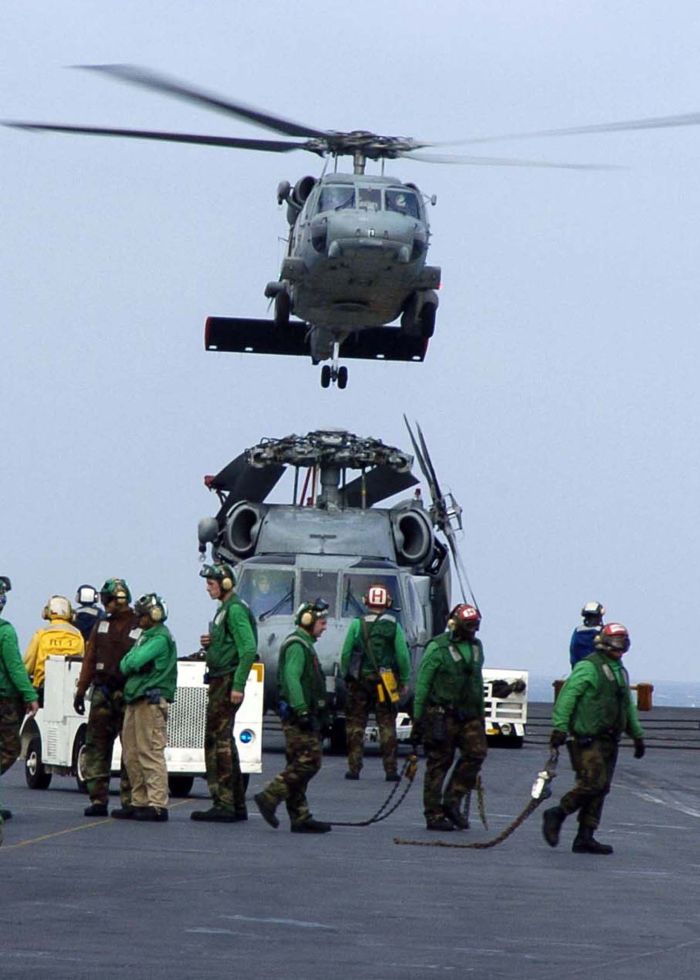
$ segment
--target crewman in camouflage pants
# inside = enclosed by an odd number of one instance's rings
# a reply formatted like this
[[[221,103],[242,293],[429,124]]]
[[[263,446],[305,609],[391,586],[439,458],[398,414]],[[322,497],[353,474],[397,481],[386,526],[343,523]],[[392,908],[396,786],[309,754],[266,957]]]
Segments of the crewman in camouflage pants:
[[[345,639],[341,656],[341,673],[346,682],[347,698],[345,709],[346,731],[348,750],[348,768],[345,779],[358,780],[362,769],[365,732],[370,711],[374,711],[379,732],[379,740],[386,781],[398,782],[397,761],[396,718],[399,699],[407,694],[410,671],[410,657],[404,633],[396,618],[388,612],[392,604],[392,597],[382,584],[374,584],[369,587],[362,600],[368,611],[366,615],[353,620]]]
[[[130,605],[131,593],[124,579],[113,578],[106,581],[99,595],[107,616],[94,627],[88,641],[74,700],[74,710],[81,715],[85,713],[85,694],[92,684],[92,693],[86,733],[85,767],[87,787],[91,803],[83,810],[86,816],[108,816],[109,783],[114,742],[122,731],[125,707],[123,692],[125,680],[119,669],[120,660],[132,647],[140,634],[138,619]],[[132,812],[131,789],[125,765],[122,760],[120,779],[121,809],[113,811],[120,816]]]
[[[415,745],[424,742],[426,757],[423,800],[427,829],[441,832],[468,828],[469,822],[460,809],[463,799],[475,786],[478,775],[487,754],[487,742],[484,728],[483,647],[476,635],[481,619],[479,611],[472,605],[460,604],[453,609],[448,618],[447,632],[431,640],[426,649],[418,670],[414,707],[414,723],[411,738]],[[459,758],[449,780],[444,784],[458,750]]]
[[[0,774],[4,774],[18,758],[21,746],[19,732],[25,714],[35,715],[39,707],[37,693],[31,683],[20,654],[17,635],[13,626],[6,619],[0,618]],[[9,577],[0,575],[0,613],[4,609],[11,586]],[[0,844],[2,840],[2,823],[13,816],[8,809],[0,808]]]
[[[203,566],[200,576],[206,579],[206,588],[210,598],[220,603],[209,633],[201,636],[200,641],[206,654],[208,697],[205,730],[205,760],[208,786],[212,801],[210,809],[192,812],[191,820],[227,823],[247,820],[245,790],[239,757],[233,733],[236,712],[243,702],[246,683],[250,669],[257,656],[257,641],[250,609],[235,593],[235,578],[233,570],[226,563]]]
[[[556,750],[567,741],[567,733],[571,733],[570,754],[576,777],[575,786],[562,797],[558,806],[547,809],[543,815],[543,836],[551,847],[558,845],[561,826],[567,816],[578,811],[578,831],[572,845],[572,852],[600,855],[613,854],[613,847],[596,840],[593,835],[599,825],[605,799],[610,790],[617,760],[619,740],[624,731],[634,740],[634,758],[641,759],[645,753],[644,733],[640,723],[636,707],[631,699],[628,675],[620,660],[630,646],[629,631],[620,623],[609,623],[602,628],[595,638],[593,653],[577,662],[557,698],[552,715],[553,730],[550,737],[550,746]]]
[[[327,604],[321,600],[302,603],[295,616],[296,630],[283,641],[280,650],[278,677],[280,697],[279,708],[285,737],[287,765],[254,799],[264,820],[276,829],[280,824],[275,812],[278,805],[284,800],[290,819],[292,832],[321,834],[331,830],[331,824],[312,818],[306,797],[307,785],[322,767],[321,731],[326,694],[325,679],[313,645],[327,627]]]

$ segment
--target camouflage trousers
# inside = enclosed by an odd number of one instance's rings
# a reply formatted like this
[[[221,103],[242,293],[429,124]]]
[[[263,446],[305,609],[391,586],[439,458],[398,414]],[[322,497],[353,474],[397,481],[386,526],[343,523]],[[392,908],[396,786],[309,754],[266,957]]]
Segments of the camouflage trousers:
[[[347,699],[345,711],[348,754],[348,770],[358,774],[362,768],[365,731],[371,709],[375,712],[379,734],[379,741],[384,769],[387,774],[397,773],[396,707],[386,696],[383,702],[379,700],[377,687],[380,682],[378,675],[370,675],[359,680],[349,679],[347,683]]]
[[[426,760],[423,797],[424,813],[427,820],[435,820],[444,815],[444,807],[459,807],[465,795],[474,788],[478,774],[487,755],[487,742],[482,718],[461,721],[451,712],[438,712],[428,707],[425,717],[425,750]],[[459,758],[446,785],[444,783],[458,750]]]
[[[110,691],[107,687],[95,686],[92,693],[90,710],[87,724],[85,746],[85,775],[88,793],[92,803],[107,805],[109,796],[109,783],[114,742],[122,733],[125,706],[122,691]],[[122,757],[120,776],[120,796],[122,807],[129,807],[131,803],[131,787],[124,760]]]
[[[283,722],[283,730],[285,737],[287,767],[265,787],[262,794],[274,807],[284,800],[292,824],[299,824],[309,819],[311,815],[306,797],[307,785],[320,769],[322,762],[322,749],[320,735],[316,732],[302,731],[291,722]]]
[[[232,675],[228,674],[221,677],[213,678],[209,680],[205,733],[205,761],[208,787],[214,806],[228,810],[245,810],[245,791],[238,752],[233,734],[233,730],[237,706],[233,705],[230,699]]]
[[[4,773],[12,766],[19,756],[21,747],[19,734],[24,715],[24,706],[21,699],[7,698],[9,699],[0,699],[0,774]]]
[[[568,815],[579,810],[578,821],[581,826],[595,830],[599,825],[605,798],[610,790],[618,754],[618,742],[614,738],[602,737],[589,740],[570,741],[568,745],[572,766],[575,772],[576,780],[574,788],[564,795],[560,802],[560,807]]]

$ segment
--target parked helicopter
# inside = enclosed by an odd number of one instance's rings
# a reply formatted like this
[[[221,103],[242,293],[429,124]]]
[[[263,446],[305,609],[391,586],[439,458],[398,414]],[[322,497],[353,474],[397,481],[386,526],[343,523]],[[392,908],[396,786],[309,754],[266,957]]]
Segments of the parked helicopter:
[[[597,165],[550,163],[543,161],[421,153],[423,149],[442,145],[406,137],[385,136],[366,131],[322,130],[197,89],[151,70],[125,65],[90,65],[81,67],[245,120],[296,140],[270,140],[28,122],[8,122],[16,128],[157,140],[280,153],[303,149],[326,160],[320,177],[304,176],[293,185],[284,180],[277,188],[278,204],[286,204],[289,229],[286,253],[278,280],[267,283],[265,294],[274,304],[274,319],[209,317],[205,329],[205,347],[210,350],[311,356],[312,362],[332,361],[322,366],[321,385],[347,386],[347,367],[338,365],[339,357],[423,361],[435,327],[441,269],[426,263],[430,234],[426,210],[428,200],[414,184],[383,176],[386,159],[410,159],[428,162],[577,169],[611,169]],[[449,141],[453,144],[691,125],[700,122],[700,113],[482,138]],[[337,173],[337,161],[340,156],[353,157],[353,174]],[[381,161],[381,176],[365,174],[367,160]],[[329,160],[335,160],[336,171],[327,173]],[[400,326],[386,326],[400,317]]]
[[[362,438],[342,430],[324,430],[278,439],[265,439],[238,456],[215,476],[205,478],[206,485],[219,496],[220,507],[215,517],[201,520],[198,531],[202,561],[210,547],[212,559],[236,565],[238,595],[249,604],[257,620],[261,656],[266,665],[266,705],[275,705],[277,660],[280,642],[293,627],[293,612],[302,600],[319,597],[330,604],[329,627],[316,646],[338,717],[331,740],[337,745],[342,742],[344,684],[339,672],[340,648],[351,619],[364,612],[361,598],[371,584],[382,583],[394,598],[392,611],[402,623],[415,666],[428,639],[443,629],[451,603],[451,567],[455,567],[463,597],[466,578],[457,549],[455,533],[461,526],[461,509],[450,494],[442,494],[420,427],[417,438],[410,432],[419,466],[430,490],[432,505],[426,509],[418,491],[390,508],[377,507],[383,500],[418,486],[411,456],[374,438]],[[292,504],[266,503],[266,499],[289,466],[295,470]],[[351,469],[361,474],[348,482],[345,477]]]

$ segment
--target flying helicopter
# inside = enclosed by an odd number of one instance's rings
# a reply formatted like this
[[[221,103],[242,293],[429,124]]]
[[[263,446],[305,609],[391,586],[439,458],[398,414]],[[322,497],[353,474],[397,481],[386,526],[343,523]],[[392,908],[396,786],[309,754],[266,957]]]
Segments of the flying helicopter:
[[[267,283],[264,293],[274,305],[273,319],[208,317],[205,328],[205,347],[209,350],[310,356],[313,363],[331,360],[321,368],[321,386],[347,386],[348,368],[339,365],[339,357],[422,362],[435,329],[441,268],[426,264],[430,235],[426,204],[436,204],[414,184],[384,175],[385,160],[412,160],[437,163],[600,170],[617,168],[596,165],[422,152],[425,148],[500,140],[637,130],[699,124],[699,113],[455,140],[439,143],[407,137],[386,136],[362,130],[346,132],[320,129],[210,93],[151,70],[127,65],[88,65],[79,67],[232,116],[293,139],[260,139],[19,121],[4,123],[15,128],[186,143],[277,153],[304,150],[324,159],[321,174],[279,183],[276,200],[287,208],[288,234],[286,253],[278,279]],[[352,156],[353,174],[338,172],[338,158]],[[381,174],[373,176],[366,173],[367,161],[380,162]]]

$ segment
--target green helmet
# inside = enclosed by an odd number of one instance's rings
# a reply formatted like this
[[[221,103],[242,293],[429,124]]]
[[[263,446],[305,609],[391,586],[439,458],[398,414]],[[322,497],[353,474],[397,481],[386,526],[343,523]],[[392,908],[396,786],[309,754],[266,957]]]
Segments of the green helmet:
[[[148,615],[153,623],[158,623],[164,622],[168,616],[168,610],[165,601],[158,595],[154,593],[149,593],[143,595],[137,599],[134,605],[134,610],[137,616]]]
[[[103,605],[113,600],[117,601],[119,605],[126,605],[131,602],[131,594],[127,583],[122,578],[111,578],[106,581],[100,591],[100,598]]]
[[[219,563],[213,565],[205,564],[200,571],[200,577],[207,579],[211,579],[218,582],[225,593],[234,588],[236,581],[234,570],[229,565]]]

